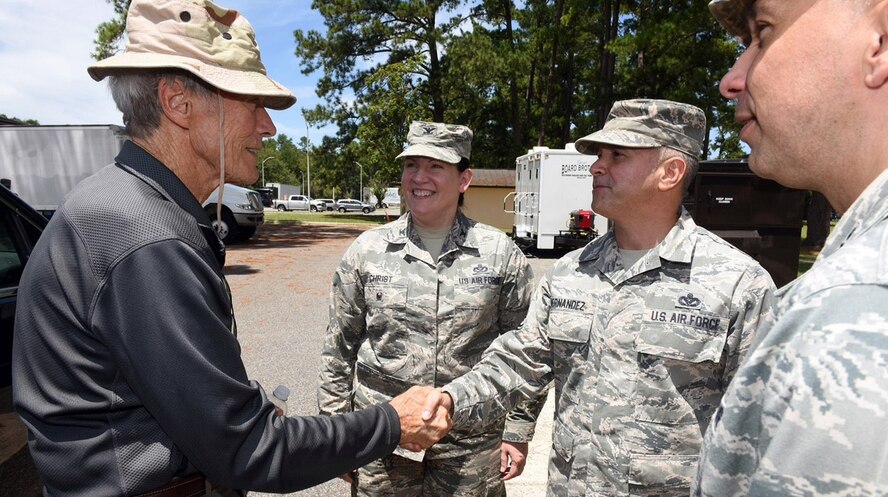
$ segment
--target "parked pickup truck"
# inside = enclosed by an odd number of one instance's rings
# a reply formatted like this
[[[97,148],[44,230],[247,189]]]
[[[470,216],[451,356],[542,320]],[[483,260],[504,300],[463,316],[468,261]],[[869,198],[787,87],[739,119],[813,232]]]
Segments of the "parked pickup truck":
[[[279,211],[302,210],[309,210],[310,206],[310,200],[307,196],[301,195],[290,195],[285,199],[278,199],[274,200],[274,208]]]

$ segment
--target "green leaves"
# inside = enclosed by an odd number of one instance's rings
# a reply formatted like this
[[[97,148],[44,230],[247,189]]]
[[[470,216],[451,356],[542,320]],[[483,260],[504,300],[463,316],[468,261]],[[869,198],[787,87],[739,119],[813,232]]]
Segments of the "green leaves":
[[[393,159],[403,148],[409,123],[416,119],[461,123],[473,128],[473,167],[512,169],[515,158],[537,144],[558,148],[600,128],[614,100],[642,97],[674,99],[704,108],[712,131],[706,152],[709,157],[736,157],[743,154],[733,117],[733,106],[720,96],[717,83],[738,56],[738,47],[710,16],[705,0],[483,0],[314,0],[312,6],[324,19],[324,31],[294,31],[295,52],[303,73],[319,75],[316,91],[324,102],[313,109],[302,109],[307,120],[314,125],[331,124],[339,130],[311,151],[313,193],[358,195],[357,161],[364,165],[364,178],[390,185],[397,182],[401,166]],[[98,26],[95,58],[117,51],[129,0],[110,0],[118,17]],[[279,170],[278,160],[266,163],[266,181],[297,182],[298,173]],[[291,149],[302,156],[286,163],[305,165],[304,150],[278,138],[274,140],[275,154]],[[269,179],[269,172],[282,178]]]
[[[120,49],[120,44],[123,38],[125,31],[126,14],[131,0],[105,0],[113,6],[116,18],[102,23],[97,27],[96,32],[97,37],[94,41],[97,50],[90,55],[96,60],[101,60],[117,53]]]

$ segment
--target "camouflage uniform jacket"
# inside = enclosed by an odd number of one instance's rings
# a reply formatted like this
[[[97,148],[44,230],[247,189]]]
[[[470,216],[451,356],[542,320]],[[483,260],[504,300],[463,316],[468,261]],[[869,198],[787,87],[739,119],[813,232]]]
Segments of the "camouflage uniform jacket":
[[[413,385],[444,385],[471,369],[483,352],[497,336],[518,327],[526,314],[531,294],[532,273],[524,255],[502,231],[476,222],[459,213],[437,261],[433,261],[414,230],[408,213],[390,224],[364,232],[346,252],[334,277],[331,297],[330,318],[323,352],[318,399],[320,411],[325,414],[342,413],[387,401]],[[502,436],[505,422],[507,441],[526,442],[532,438],[536,417],[545,400],[543,396],[534,402],[528,402],[509,414],[507,418],[491,419],[482,430],[469,433],[455,431],[428,452],[426,458],[452,457],[497,444]]]
[[[769,496],[888,496],[888,298],[888,170],[863,193],[841,219],[812,268],[797,280],[780,290],[773,320],[762,331],[748,358],[726,394],[705,439],[694,495],[726,497],[746,495]]]
[[[662,243],[629,268],[624,268],[612,231],[560,259],[542,279],[522,328],[497,339],[474,370],[444,388],[454,397],[454,426],[471,426],[509,406],[519,398],[532,395],[554,379],[556,402],[548,490],[550,496],[688,495],[705,429],[752,338],[762,316],[770,310],[774,289],[771,278],[757,262],[696,224],[685,211]]]

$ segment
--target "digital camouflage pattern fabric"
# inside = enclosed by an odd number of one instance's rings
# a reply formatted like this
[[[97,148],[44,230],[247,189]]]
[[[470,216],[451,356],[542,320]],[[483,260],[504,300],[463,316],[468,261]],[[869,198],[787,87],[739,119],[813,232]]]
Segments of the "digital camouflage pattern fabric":
[[[709,3],[709,8],[711,12],[718,21],[722,27],[732,35],[738,37],[744,43],[748,45],[751,39],[751,35],[749,29],[749,9],[755,0],[714,0]]]
[[[358,476],[357,495],[363,497],[381,496],[386,497],[506,497],[505,484],[501,481],[499,439],[490,438],[486,446],[478,446],[474,452],[446,458],[428,459],[418,462],[393,454],[374,461],[359,469]]]
[[[585,154],[596,154],[598,145],[603,144],[621,147],[636,148],[645,148],[668,147],[698,158],[701,154],[706,130],[706,118],[702,110],[692,105],[667,100],[651,99],[635,99],[615,102],[610,111],[606,122],[603,128],[576,141],[575,145],[578,151]]]
[[[556,404],[548,488],[548,496],[623,496],[634,495],[687,496],[695,472],[704,431],[751,341],[761,319],[770,311],[774,288],[771,278],[754,260],[702,228],[684,211],[664,241],[629,268],[624,267],[612,231],[564,257],[542,278],[522,328],[496,339],[475,369],[444,388],[454,399],[454,426],[466,431],[496,416],[522,398],[533,398],[554,380]]]
[[[871,497],[888,495],[888,316],[888,172],[884,172],[845,213],[812,268],[794,282],[780,290],[773,320],[761,330],[760,337],[724,398],[714,421],[707,432],[693,495],[718,497],[755,496],[842,496]]]
[[[407,139],[407,148],[395,158],[400,159],[412,156],[421,156],[440,160],[452,164],[457,164],[463,159],[469,160],[471,155],[471,144],[473,133],[470,128],[462,125],[420,121],[413,121],[409,128]]]
[[[342,413],[385,402],[413,385],[442,386],[470,370],[490,343],[498,336],[519,326],[526,314],[530,299],[532,274],[524,255],[502,231],[476,222],[459,213],[437,261],[432,260],[413,227],[408,213],[392,223],[364,232],[346,252],[335,274],[331,296],[330,320],[325,341],[318,399],[320,411],[325,414]],[[498,450],[500,438],[527,443],[532,437],[536,418],[545,400],[545,394],[524,404],[508,414],[489,418],[472,431],[455,430],[425,453],[426,460],[462,457],[477,453],[482,449],[497,451],[497,474],[499,469]]]

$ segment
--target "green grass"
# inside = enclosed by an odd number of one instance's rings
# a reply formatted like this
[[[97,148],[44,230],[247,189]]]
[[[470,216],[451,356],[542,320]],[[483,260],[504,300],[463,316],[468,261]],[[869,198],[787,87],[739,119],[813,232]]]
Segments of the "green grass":
[[[802,247],[799,256],[799,267],[798,274],[799,276],[806,272],[813,264],[819,254],[820,250],[815,250]],[[802,243],[807,238],[807,223],[803,222],[801,233],[801,237]],[[830,226],[830,233],[834,229],[837,223],[836,221],[831,221]]]
[[[385,215],[381,213],[365,215],[361,213],[339,213],[329,212],[323,213],[295,212],[293,211],[287,212],[265,211],[265,222],[274,223],[280,222],[285,223],[311,223],[344,224],[379,225],[387,223]],[[390,220],[395,219],[390,216]]]
[[[809,250],[802,248],[799,258],[799,267],[798,274],[799,276],[806,272],[813,264],[819,254],[819,250]]]

